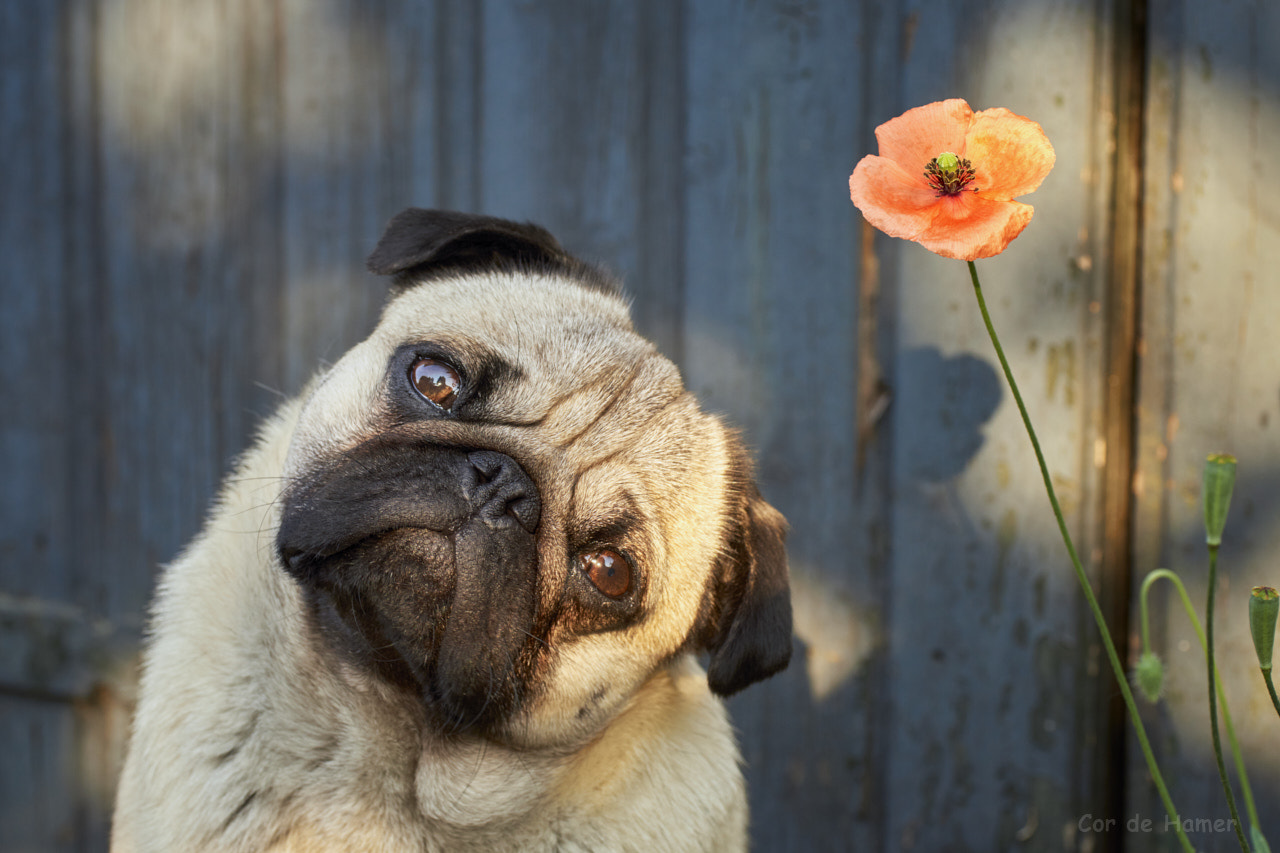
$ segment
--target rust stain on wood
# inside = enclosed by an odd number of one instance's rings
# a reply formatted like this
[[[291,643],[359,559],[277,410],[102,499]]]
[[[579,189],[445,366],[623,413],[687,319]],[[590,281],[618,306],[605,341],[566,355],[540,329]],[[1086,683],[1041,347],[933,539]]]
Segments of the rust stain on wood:
[[[889,388],[883,378],[883,372],[878,355],[878,310],[880,287],[880,268],[875,249],[875,228],[863,219],[862,231],[857,314],[857,353],[858,363],[856,399],[857,425],[855,463],[857,474],[861,475],[865,465],[867,450],[874,436],[876,425],[887,409],[890,399]]]

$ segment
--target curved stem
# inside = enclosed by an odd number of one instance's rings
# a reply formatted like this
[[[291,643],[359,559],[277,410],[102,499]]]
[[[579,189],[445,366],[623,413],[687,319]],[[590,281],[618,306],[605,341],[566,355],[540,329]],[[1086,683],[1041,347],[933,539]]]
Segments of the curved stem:
[[[1217,677],[1216,673],[1214,649],[1214,605],[1215,599],[1218,545],[1209,545],[1209,567],[1205,625],[1208,691],[1212,739],[1218,771],[1241,848],[1245,853],[1249,853],[1248,843],[1244,835],[1233,791],[1230,784],[1226,769],[1221,746],[1221,740],[1218,723],[1218,703],[1214,688]]]
[[[1157,580],[1163,577],[1172,580],[1182,597],[1184,604],[1204,647],[1202,630],[1196,617],[1194,609],[1179,577],[1171,571],[1166,569],[1158,569],[1149,573],[1144,579],[1139,595],[1142,650],[1148,653],[1151,649],[1149,630],[1148,605],[1148,592],[1151,585]]]
[[[1189,620],[1206,655],[1208,654],[1208,646],[1205,634],[1193,604],[1179,576],[1171,570],[1162,568],[1150,572],[1143,581],[1140,594],[1141,628],[1143,651],[1150,651],[1149,627],[1147,601],[1148,590],[1155,581],[1165,579],[1171,581],[1179,593]],[[1219,674],[1215,672],[1214,682],[1217,696],[1221,706],[1223,723],[1226,729],[1233,759],[1239,775],[1247,812],[1253,827],[1259,827],[1259,822],[1256,807],[1239,744],[1228,707],[1225,691]]]
[[[1277,713],[1280,714],[1280,697],[1278,697],[1272,678],[1272,672],[1270,668],[1261,670],[1270,696]]]
[[[1106,652],[1136,733],[1149,771],[1168,815],[1173,820],[1175,831],[1183,849],[1189,853],[1194,853],[1194,848],[1185,833],[1162,776],[1152,750],[1126,675],[1102,612],[1074,547],[1036,434],[989,315],[974,262],[969,261],[968,265],[974,290],[983,319],[1034,450],[1048,496],[1062,537],[1086,600],[1097,624]]]

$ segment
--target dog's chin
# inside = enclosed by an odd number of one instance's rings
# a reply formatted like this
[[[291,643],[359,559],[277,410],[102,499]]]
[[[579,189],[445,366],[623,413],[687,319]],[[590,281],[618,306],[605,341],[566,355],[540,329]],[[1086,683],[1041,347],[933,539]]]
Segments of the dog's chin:
[[[450,535],[420,528],[402,528],[380,533],[338,553],[309,562],[302,584],[323,650],[354,669],[405,694],[421,705],[430,729],[442,736],[471,735],[500,739],[528,697],[527,681],[536,657],[523,627],[494,625],[492,642],[481,648],[474,646],[474,628],[464,624],[475,620],[457,600],[456,544]]]

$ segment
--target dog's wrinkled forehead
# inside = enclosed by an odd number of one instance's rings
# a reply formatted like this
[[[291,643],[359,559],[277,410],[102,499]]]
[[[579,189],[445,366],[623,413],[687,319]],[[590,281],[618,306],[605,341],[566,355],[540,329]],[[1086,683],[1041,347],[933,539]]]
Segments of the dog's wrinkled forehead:
[[[490,369],[505,371],[511,381],[490,384],[474,409],[480,420],[493,423],[540,423],[549,440],[562,431],[566,438],[582,432],[589,424],[582,419],[594,419],[640,377],[650,397],[676,396],[683,390],[675,368],[632,329],[626,305],[616,296],[588,288],[558,275],[495,272],[432,280],[407,289],[392,300],[376,333],[385,352],[402,345],[436,345],[444,352],[455,351],[461,359],[491,360]]]
[[[343,356],[315,385],[300,423],[290,466],[295,472],[321,456],[338,453],[386,428],[396,418],[388,409],[388,384],[404,379],[390,370],[395,352],[412,346],[453,361],[462,372],[498,374],[501,381],[486,382],[468,409],[469,422],[518,428],[536,425],[541,442],[562,447],[570,444],[590,458],[616,453],[642,429],[645,423],[685,393],[677,368],[632,329],[626,304],[617,296],[552,272],[462,272],[398,288],[370,337]]]

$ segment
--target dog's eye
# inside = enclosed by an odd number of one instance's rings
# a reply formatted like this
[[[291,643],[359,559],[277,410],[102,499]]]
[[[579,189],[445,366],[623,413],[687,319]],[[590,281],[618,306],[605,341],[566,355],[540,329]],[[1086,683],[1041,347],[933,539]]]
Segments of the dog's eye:
[[[422,396],[445,411],[449,411],[455,401],[462,383],[458,372],[450,365],[440,360],[422,357],[414,361],[410,368],[409,375],[414,386]]]
[[[590,582],[602,593],[611,598],[621,598],[630,590],[632,582],[632,570],[629,561],[619,553],[610,549],[602,549],[598,551],[583,554],[579,556],[580,567]]]

